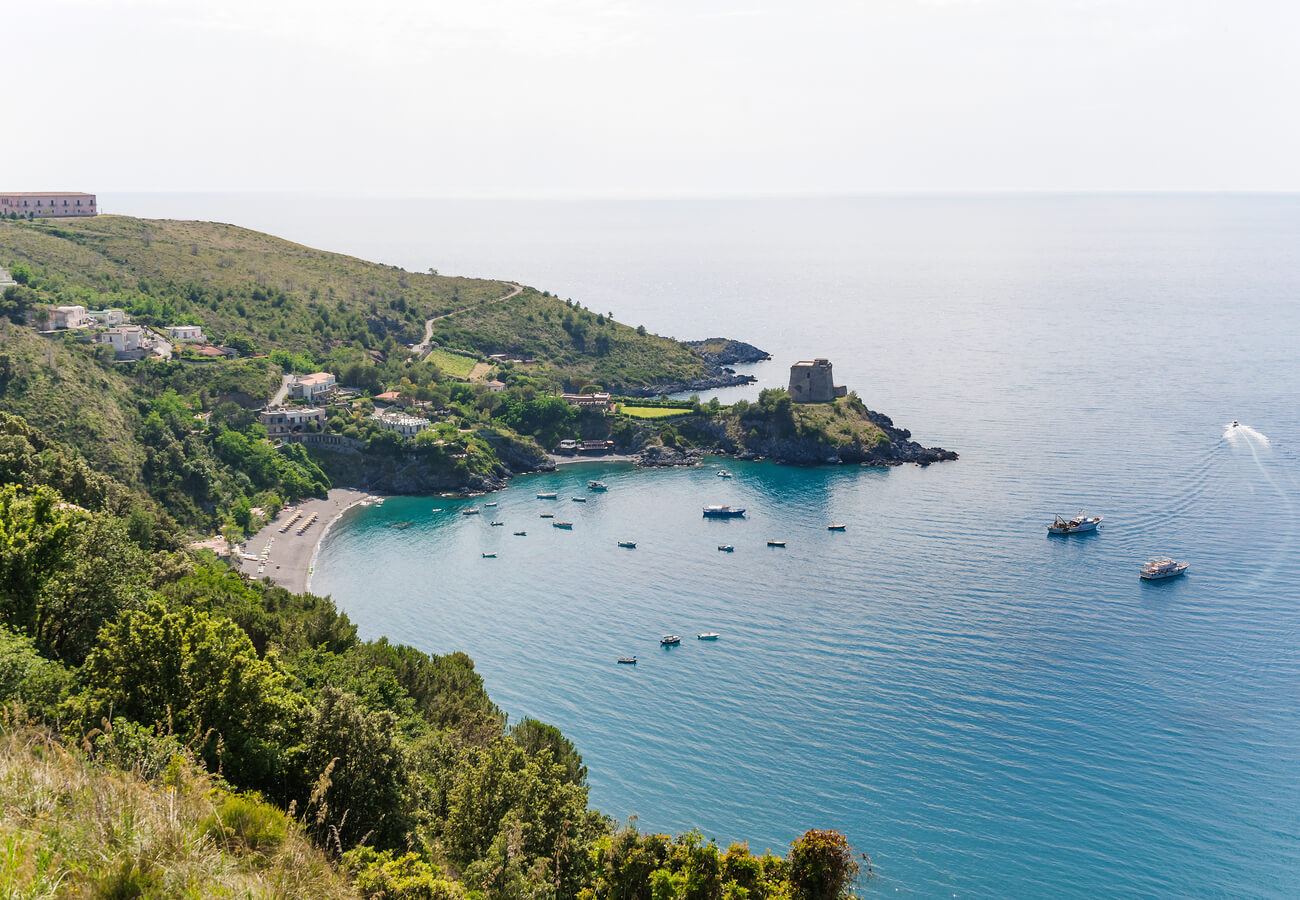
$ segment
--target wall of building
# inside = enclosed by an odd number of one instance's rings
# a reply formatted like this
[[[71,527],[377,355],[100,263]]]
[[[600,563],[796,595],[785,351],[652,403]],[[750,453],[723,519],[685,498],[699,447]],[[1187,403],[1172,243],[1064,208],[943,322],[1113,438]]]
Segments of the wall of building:
[[[13,192],[0,194],[0,216],[15,214],[25,217],[29,214],[40,217],[92,216],[97,214],[96,196],[92,194],[77,192]]]

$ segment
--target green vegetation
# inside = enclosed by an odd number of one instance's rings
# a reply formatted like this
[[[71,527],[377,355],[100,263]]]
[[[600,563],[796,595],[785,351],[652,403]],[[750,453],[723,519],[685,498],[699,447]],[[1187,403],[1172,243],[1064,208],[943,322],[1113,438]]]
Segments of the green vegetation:
[[[444,373],[459,378],[467,378],[476,364],[476,360],[472,357],[447,351],[439,348],[433,348],[426,359],[435,365]]]
[[[692,414],[690,409],[636,406],[621,404],[617,409],[618,413],[639,419],[661,419],[672,418]]]

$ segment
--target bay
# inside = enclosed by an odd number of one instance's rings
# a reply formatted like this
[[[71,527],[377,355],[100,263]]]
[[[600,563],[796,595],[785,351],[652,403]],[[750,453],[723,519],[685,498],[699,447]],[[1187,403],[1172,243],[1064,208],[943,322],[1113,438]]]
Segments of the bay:
[[[1300,315],[1300,199],[1293,196],[1042,196],[423,201],[407,204],[338,197],[105,195],[110,211],[233,220],[303,242],[413,268],[521,280],[679,339],[724,335],[758,343],[776,358],[751,368],[759,384],[718,393],[726,401],[783,382],[794,359],[830,356],[839,380],[927,444],[958,450],[961,460],[924,469],[803,469],[719,460],[697,469],[647,472],[589,465],[519,479],[493,499],[504,528],[456,514],[463,501],[403,497],[348,516],[322,546],[313,589],[330,593],[369,638],[383,635],[433,652],[468,651],[502,709],[556,723],[585,754],[595,806],[656,831],[700,826],[709,837],[781,850],[806,827],[840,827],[877,865],[870,893],[920,897],[1293,896],[1300,894],[1300,569],[1296,554]],[[1155,585],[1136,578],[1142,559],[1164,552],[1192,563],[1187,576]],[[1104,515],[1099,534],[1061,539],[1044,533],[1054,512]],[[698,507],[713,502],[747,506],[744,521],[704,521]],[[573,531],[552,529],[535,494],[548,489]],[[683,635],[682,646],[663,651],[656,640],[666,630]],[[605,495],[588,494],[588,478],[609,482]]]

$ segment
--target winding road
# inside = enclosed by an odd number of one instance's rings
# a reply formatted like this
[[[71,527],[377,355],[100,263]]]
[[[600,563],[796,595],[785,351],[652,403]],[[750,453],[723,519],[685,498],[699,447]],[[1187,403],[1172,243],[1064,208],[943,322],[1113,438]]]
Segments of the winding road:
[[[431,351],[431,340],[434,323],[440,320],[454,315],[485,306],[503,302],[519,295],[524,288],[521,284],[510,282],[502,282],[512,286],[512,290],[501,297],[472,306],[463,308],[426,320],[424,338],[422,342],[411,348],[417,353],[422,361]]]

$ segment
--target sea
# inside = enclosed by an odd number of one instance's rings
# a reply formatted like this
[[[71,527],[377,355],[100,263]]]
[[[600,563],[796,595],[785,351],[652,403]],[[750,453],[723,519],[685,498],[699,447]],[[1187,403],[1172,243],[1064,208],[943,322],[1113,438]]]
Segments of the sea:
[[[506,490],[481,498],[401,497],[347,514],[320,548],[312,590],[331,595],[367,638],[387,637],[435,653],[465,650],[511,722],[528,716],[558,725],[584,754],[594,806],[647,832],[699,829],[709,838],[782,853],[807,828],[839,828],[872,863],[864,895],[935,898],[1300,897],[1300,315],[1300,195],[1045,195],[410,200],[318,195],[102,195],[107,212],[234,222],[314,246],[423,271],[518,280],[677,339],[727,336],[760,345],[774,358],[745,368],[758,383],[715,393],[726,402],[786,383],[791,362],[826,356],[841,382],[924,444],[958,451],[960,460],[921,468],[799,467],[711,458],[697,468],[652,471],[594,462],[515,479]],[[1141,562],[1159,554],[1189,562],[1187,574],[1159,583],[1138,579]],[[1102,515],[1095,534],[1049,537],[1053,515]],[[704,520],[702,504],[742,505],[744,519]]]

